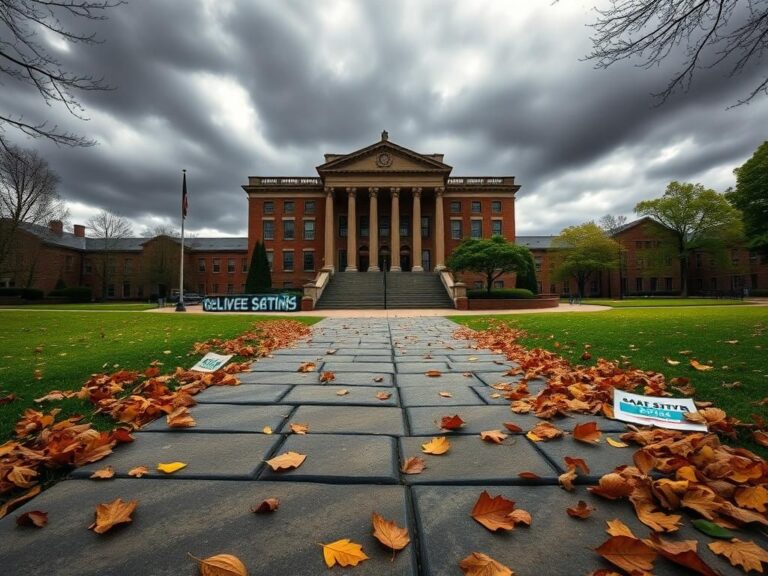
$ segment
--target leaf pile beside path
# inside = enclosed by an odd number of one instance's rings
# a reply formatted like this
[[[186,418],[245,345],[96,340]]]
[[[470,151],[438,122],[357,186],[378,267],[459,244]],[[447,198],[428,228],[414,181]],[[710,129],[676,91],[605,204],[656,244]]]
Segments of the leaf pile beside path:
[[[194,427],[194,420],[186,409],[196,403],[193,396],[211,386],[238,386],[239,381],[234,374],[248,369],[251,361],[230,363],[222,369],[211,373],[194,372],[180,368],[166,374],[161,373],[160,363],[154,361],[144,372],[123,370],[107,374],[92,374],[80,390],[54,391],[35,401],[40,402],[56,401],[76,397],[95,406],[95,413],[106,414],[120,425],[107,433],[98,431],[78,416],[57,420],[60,410],[55,408],[47,412],[28,408],[15,426],[15,439],[0,445],[0,498],[6,497],[5,504],[0,505],[0,518],[7,514],[18,496],[23,497],[40,484],[44,470],[69,469],[97,461],[109,455],[116,444],[133,441],[132,431],[162,416],[166,417],[170,427]],[[310,333],[307,326],[296,321],[283,320],[258,323],[256,328],[230,340],[213,339],[193,345],[195,355],[213,351],[226,354],[235,354],[246,360],[269,356],[273,350],[285,347]]]
[[[715,574],[696,553],[696,541],[668,542],[658,534],[676,532],[682,527],[684,510],[699,517],[692,522],[697,529],[712,537],[728,528],[758,528],[765,530],[768,524],[768,464],[762,457],[742,448],[733,448],[722,443],[721,437],[736,439],[738,429],[752,430],[755,439],[765,438],[768,446],[768,434],[753,424],[743,424],[709,403],[697,402],[700,411],[691,418],[708,426],[709,432],[693,432],[635,427],[620,436],[622,443],[608,438],[612,447],[639,445],[630,462],[601,477],[597,485],[588,488],[594,495],[611,500],[628,500],[640,521],[652,530],[651,539],[641,540],[627,530],[608,531],[612,537],[595,551],[624,571],[642,573],[651,570],[657,555],[703,574]],[[453,336],[475,341],[476,345],[504,355],[519,366],[508,371],[506,375],[520,377],[517,383],[499,382],[492,387],[507,394],[512,412],[529,413],[545,419],[577,413],[612,417],[613,390],[618,389],[655,396],[673,396],[668,387],[681,384],[679,378],[667,382],[663,374],[620,366],[600,358],[594,366],[574,366],[557,354],[541,349],[527,349],[516,342],[526,333],[498,322],[482,332],[461,328]],[[713,551],[726,557],[734,566],[761,571],[761,562],[768,562],[768,554],[752,542],[743,542],[733,539],[731,543],[716,543],[709,546]],[[564,433],[548,422],[541,422],[527,433],[530,440],[540,442],[559,438]],[[599,443],[601,434],[594,421],[577,425],[572,434],[573,439],[589,443]],[[582,462],[567,458],[568,471],[559,478],[561,486],[570,491]],[[592,511],[584,501],[566,510],[571,517],[586,518]],[[526,393],[528,380],[541,378],[547,383],[537,395]]]

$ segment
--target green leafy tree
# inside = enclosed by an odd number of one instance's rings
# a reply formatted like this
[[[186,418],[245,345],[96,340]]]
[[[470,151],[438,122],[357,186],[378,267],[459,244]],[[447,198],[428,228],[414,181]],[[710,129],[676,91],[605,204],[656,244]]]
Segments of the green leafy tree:
[[[265,246],[262,242],[257,242],[252,255],[251,263],[246,281],[246,292],[250,294],[269,292],[272,286],[271,274]]]
[[[688,297],[688,273],[690,256],[693,250],[703,248],[714,250],[729,243],[736,242],[741,236],[743,227],[740,212],[732,206],[724,196],[699,184],[683,183],[672,181],[661,198],[639,202],[635,207],[635,212],[642,216],[648,216],[665,226],[671,231],[675,239],[680,268],[682,295]]]
[[[606,232],[593,222],[582,224],[565,228],[552,242],[552,246],[555,250],[555,261],[557,262],[554,273],[558,279],[563,280],[574,278],[577,283],[579,295],[583,295],[586,282],[602,272],[618,268],[620,260],[620,244],[608,236]]]
[[[527,248],[515,245],[509,242],[501,236],[497,235],[487,239],[465,239],[454,251],[446,263],[448,267],[455,271],[466,271],[479,273],[485,275],[487,292],[490,293],[495,280],[504,274],[514,272],[519,273],[527,269],[526,254],[531,254]]]
[[[768,140],[760,146],[749,160],[740,167],[734,170],[737,178],[736,189],[725,195],[727,199],[737,208],[742,211],[745,233],[749,242],[749,247],[768,255]]]
[[[538,294],[538,284],[535,271],[535,264],[533,256],[529,249],[527,250],[525,255],[526,259],[526,266],[525,270],[521,270],[517,273],[516,282],[516,288],[520,288],[529,290],[534,294]]]

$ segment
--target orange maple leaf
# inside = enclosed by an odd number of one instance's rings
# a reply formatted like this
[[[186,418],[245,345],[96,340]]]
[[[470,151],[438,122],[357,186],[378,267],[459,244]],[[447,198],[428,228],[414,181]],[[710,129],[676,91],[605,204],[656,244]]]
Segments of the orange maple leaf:
[[[107,532],[116,525],[133,522],[131,516],[139,503],[135,499],[124,503],[119,497],[115,500],[108,503],[102,503],[97,506],[95,522],[88,527],[95,532],[101,534]]]
[[[337,563],[341,566],[356,566],[361,562],[370,558],[362,551],[362,546],[353,542],[348,539],[342,539],[326,544],[322,544],[324,560],[328,568],[333,567]]]
[[[602,433],[598,428],[597,422],[593,421],[576,425],[573,430],[573,439],[587,443],[598,443],[602,434]]]
[[[448,430],[455,430],[461,428],[465,423],[458,414],[451,416],[442,416],[439,426],[441,429]]]
[[[672,562],[685,567],[703,576],[721,576],[716,572],[705,563],[698,554],[697,549],[697,543],[695,540],[675,541],[669,541],[662,538],[656,533],[652,532],[649,540],[643,541],[649,545],[661,555]]]
[[[380,400],[386,400],[390,398],[392,394],[389,392],[383,391],[379,391],[381,392],[376,393],[376,398]]]
[[[288,451],[265,462],[271,467],[273,471],[285,471],[297,468],[303,463],[306,458],[306,455]]]
[[[526,435],[529,439],[535,442],[541,441],[545,441],[561,437],[564,432],[549,422],[540,422],[529,431]]]
[[[504,422],[503,425],[506,429],[513,433],[522,433],[522,428],[519,426],[511,422]]]
[[[569,516],[580,519],[585,519],[589,517],[595,509],[595,508],[589,505],[583,500],[579,500],[577,505],[567,508],[566,511]]]
[[[480,432],[480,436],[482,440],[492,443],[500,444],[509,436],[500,430],[489,430]]]
[[[735,493],[735,500],[738,505],[743,508],[747,508],[761,512],[765,512],[768,501],[768,491],[762,486],[755,486],[751,487],[738,488]]]
[[[562,474],[558,477],[558,481],[563,488],[568,491],[573,491],[574,489],[573,482],[577,476],[577,472],[575,468],[569,468],[568,471]]]
[[[290,423],[289,427],[291,432],[295,434],[302,435],[306,435],[309,431],[309,425],[301,423]]]
[[[459,566],[465,576],[514,576],[512,570],[483,553],[477,552],[472,552],[471,554],[460,561]]]
[[[449,450],[451,446],[449,442],[446,437],[434,437],[431,441],[422,445],[422,451],[425,453],[435,455],[440,455],[444,454]]]
[[[504,530],[514,530],[515,522],[508,516],[515,510],[515,502],[507,499],[500,495],[491,498],[487,491],[483,491],[476,502],[470,514],[473,519],[491,531]]]
[[[305,363],[301,363],[297,371],[302,373],[311,372],[315,370],[317,365],[313,362],[303,362]]]
[[[629,496],[633,490],[633,484],[619,474],[615,473],[610,473],[601,477],[598,486],[592,486],[588,487],[589,491],[605,498],[613,500]]]
[[[429,377],[441,377],[442,375],[441,371],[437,370],[430,370],[426,372],[425,371],[425,375]]]
[[[643,475],[647,475],[653,470],[656,465],[656,458],[647,450],[642,449],[637,451],[633,454],[633,460],[636,466]]]
[[[626,536],[631,538],[638,539],[637,538],[628,526],[618,519],[615,519],[611,521],[605,521],[608,526],[606,530],[607,533],[612,536]]]
[[[705,371],[710,371],[714,369],[714,367],[712,366],[700,363],[699,361],[695,359],[691,359],[690,362],[690,366],[695,369],[695,370],[704,372]]]
[[[587,475],[590,473],[590,469],[585,460],[580,458],[577,458],[569,456],[565,456],[564,459],[567,469],[575,468],[581,470],[583,474]]]
[[[89,477],[92,479],[110,479],[114,477],[115,473],[113,466],[109,465],[105,467],[97,470]]]
[[[733,566],[741,566],[746,573],[752,570],[763,573],[762,563],[768,563],[768,552],[753,542],[751,541],[742,541],[734,537],[730,542],[718,541],[710,543],[707,546],[716,554],[725,556]]]
[[[332,371],[324,371],[319,375],[319,380],[321,383],[328,382],[335,380],[335,373]]]
[[[179,406],[166,416],[166,420],[169,427],[174,428],[180,428],[193,427],[197,424],[186,406]]]
[[[268,513],[273,512],[277,510],[279,506],[279,499],[275,498],[268,498],[259,503],[258,505],[251,508],[251,511],[255,513]]]
[[[247,576],[247,571],[243,563],[237,557],[227,554],[221,554],[202,559],[197,558],[189,554],[193,559],[198,561],[201,575],[206,576]]]
[[[140,478],[144,475],[148,473],[148,471],[147,467],[143,466],[137,466],[139,467],[135,467],[128,471],[128,475],[132,477],[135,477]]]

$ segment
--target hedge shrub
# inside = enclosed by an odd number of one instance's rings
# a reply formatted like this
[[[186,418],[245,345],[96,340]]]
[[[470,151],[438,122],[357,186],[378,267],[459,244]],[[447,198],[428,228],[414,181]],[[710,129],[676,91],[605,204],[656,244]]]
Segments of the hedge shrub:
[[[25,300],[39,300],[43,298],[44,294],[42,290],[27,288],[0,288],[0,298],[5,297],[19,297]]]
[[[88,287],[71,287],[51,291],[48,295],[50,297],[54,297],[63,298],[71,302],[90,302],[92,299],[92,290]]]
[[[494,289],[489,294],[486,290],[478,289],[468,290],[467,294],[469,299],[531,299],[537,297],[530,290],[518,288],[502,288],[498,289]]]

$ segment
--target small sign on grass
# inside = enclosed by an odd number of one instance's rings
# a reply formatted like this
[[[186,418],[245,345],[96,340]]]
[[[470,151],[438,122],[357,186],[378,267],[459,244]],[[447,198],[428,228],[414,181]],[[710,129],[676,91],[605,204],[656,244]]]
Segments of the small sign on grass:
[[[224,366],[234,355],[221,355],[210,352],[208,353],[191,368],[192,371],[207,372],[213,372]]]
[[[685,418],[685,413],[696,413],[697,409],[692,398],[675,398],[647,396],[634,394],[614,389],[614,418],[622,421],[671,429],[697,431],[707,431],[707,425],[690,422]]]

